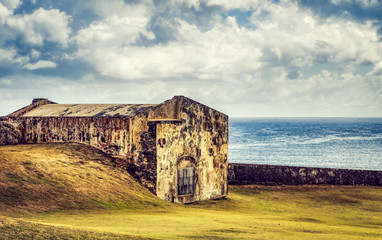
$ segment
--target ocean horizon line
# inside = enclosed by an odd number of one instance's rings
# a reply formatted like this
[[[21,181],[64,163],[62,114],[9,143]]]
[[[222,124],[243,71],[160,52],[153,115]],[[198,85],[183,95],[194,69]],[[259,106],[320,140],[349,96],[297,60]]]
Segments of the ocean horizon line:
[[[328,116],[320,117],[308,117],[310,116],[300,117],[301,116],[293,117],[284,116],[276,117],[263,117],[265,116],[257,117],[231,117],[230,115],[229,119],[244,119],[242,120],[249,119],[382,119],[382,115],[381,117],[363,117],[365,116],[357,117],[326,117]]]

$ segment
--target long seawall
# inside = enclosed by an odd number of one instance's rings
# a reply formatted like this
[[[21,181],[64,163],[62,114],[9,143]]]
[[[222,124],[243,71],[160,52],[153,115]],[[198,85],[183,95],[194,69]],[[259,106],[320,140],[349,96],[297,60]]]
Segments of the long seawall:
[[[337,169],[327,168],[297,167],[266,165],[230,163],[228,171],[228,180],[229,184],[236,185],[256,184],[265,185],[293,185],[316,184],[345,185],[365,185],[382,186],[382,171],[362,170]]]

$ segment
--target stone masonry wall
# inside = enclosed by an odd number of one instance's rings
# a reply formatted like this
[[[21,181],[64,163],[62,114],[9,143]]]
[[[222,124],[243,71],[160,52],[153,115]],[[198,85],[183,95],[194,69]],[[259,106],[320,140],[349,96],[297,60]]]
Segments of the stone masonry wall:
[[[185,99],[179,99],[179,106],[181,106],[179,114],[179,120],[158,122],[157,127],[157,145],[158,167],[157,171],[158,177],[157,195],[161,198],[171,202],[179,202],[184,203],[215,198],[220,198],[227,195],[228,143],[228,116],[214,110],[196,102]],[[179,196],[177,192],[177,170],[184,167],[194,167],[195,187],[193,195],[183,195]]]
[[[19,121],[4,117],[5,118],[0,118],[0,146],[2,145],[17,144],[21,143],[23,140],[23,128]]]
[[[320,184],[343,185],[367,185],[382,186],[382,171],[353,170],[324,168],[298,167],[263,165],[249,164],[239,164],[233,163],[229,165],[228,178],[229,184],[239,185],[252,184],[277,185],[285,184],[286,185]]]
[[[125,156],[128,150],[129,144],[129,119],[119,118],[106,118],[72,117],[24,117],[24,143],[64,142],[77,142],[91,145],[103,151],[108,154],[113,155]]]
[[[156,193],[157,177],[157,164],[156,141],[156,123],[148,123],[148,130],[140,132],[140,142],[139,144],[141,148],[137,152],[137,157],[135,161],[134,168],[131,172],[135,177],[139,179],[142,184],[145,185],[148,189],[154,193]]]

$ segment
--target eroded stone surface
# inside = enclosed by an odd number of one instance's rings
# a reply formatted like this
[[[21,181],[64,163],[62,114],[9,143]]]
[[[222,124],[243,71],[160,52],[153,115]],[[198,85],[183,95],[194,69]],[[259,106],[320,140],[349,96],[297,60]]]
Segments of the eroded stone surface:
[[[23,141],[22,128],[19,122],[14,120],[8,119],[3,118],[0,122],[0,145],[5,145],[18,144],[22,142]]]
[[[157,125],[157,145],[158,156],[157,154],[158,165],[157,174],[158,178],[157,195],[169,201],[182,202],[188,202],[221,197],[227,195],[227,178],[228,156],[228,117],[225,115],[203,105],[187,101],[182,104],[180,111],[180,122],[165,122]],[[194,167],[195,171],[195,194],[188,196],[179,196],[177,189],[177,170],[185,167]]]
[[[238,164],[234,163],[229,165],[229,183],[241,185],[251,184],[278,185],[282,184],[289,185],[318,184],[347,185],[357,185],[361,184],[368,185],[382,186],[382,171],[356,170],[340,169],[322,168],[300,167],[279,166],[250,164]]]

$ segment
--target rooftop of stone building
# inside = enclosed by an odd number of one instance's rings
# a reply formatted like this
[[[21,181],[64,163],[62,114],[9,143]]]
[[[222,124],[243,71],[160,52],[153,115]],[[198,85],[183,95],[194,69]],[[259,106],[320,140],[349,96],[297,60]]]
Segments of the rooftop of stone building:
[[[140,113],[149,113],[149,117],[150,121],[179,121],[180,104],[186,101],[194,102],[202,106],[206,106],[184,96],[174,96],[173,98],[159,104],[58,104],[46,98],[37,98],[33,99],[32,103],[4,117],[133,117]]]
[[[124,116],[128,117],[136,115],[137,113],[146,111],[158,105],[155,104],[45,104],[37,107],[28,112],[24,113],[23,116],[30,117],[124,117]]]

